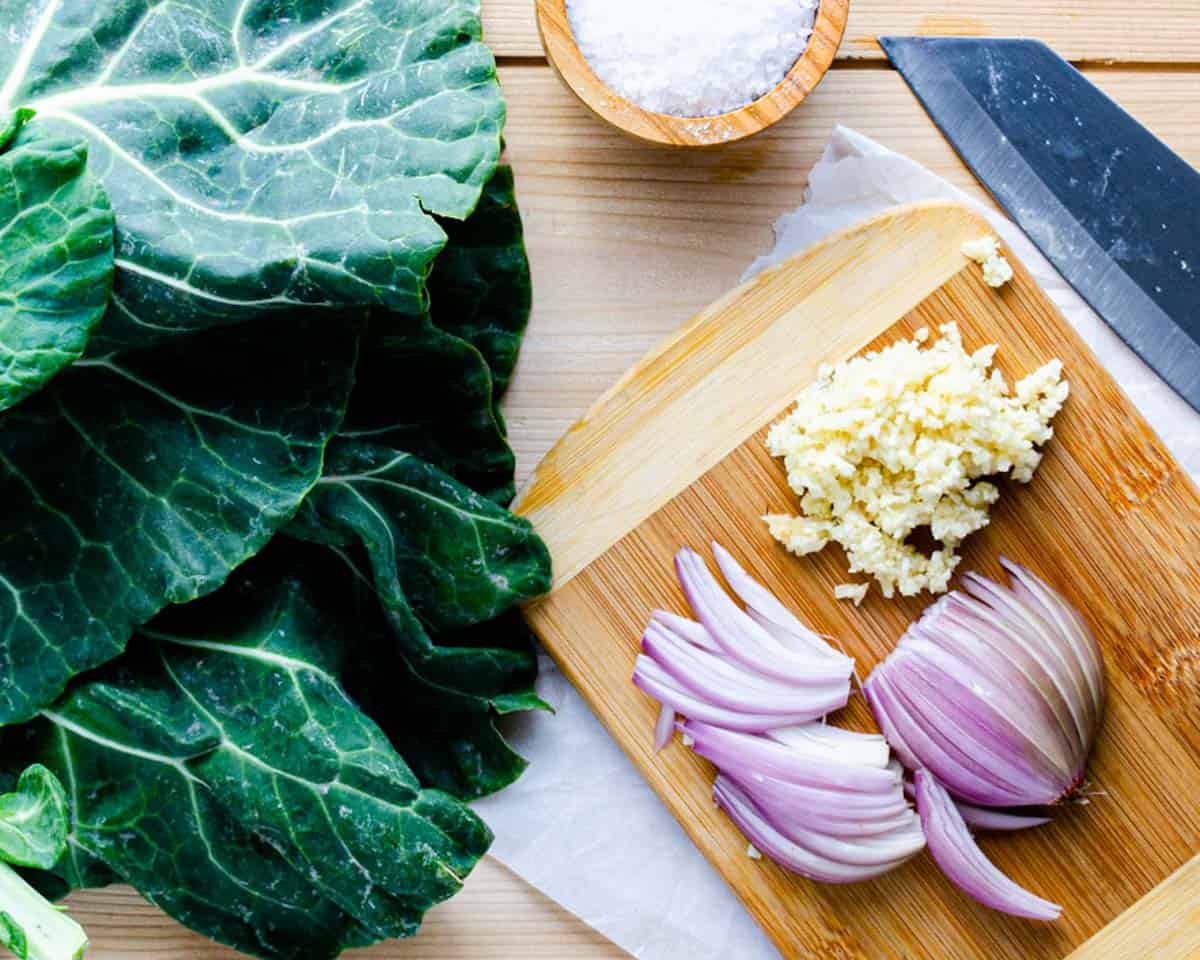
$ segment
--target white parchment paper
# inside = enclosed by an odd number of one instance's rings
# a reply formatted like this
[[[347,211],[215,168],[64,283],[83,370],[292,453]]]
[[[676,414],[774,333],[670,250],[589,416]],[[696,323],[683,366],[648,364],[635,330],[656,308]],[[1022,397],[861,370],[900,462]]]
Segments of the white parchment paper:
[[[512,787],[476,806],[497,835],[492,855],[640,960],[773,960],[777,952],[549,659],[543,656],[539,693],[558,710],[556,715],[527,718],[513,736],[518,749],[532,761],[529,771]],[[796,253],[830,233],[853,224],[894,205],[938,198],[959,199],[976,206],[965,194],[916,163],[851,130],[839,127],[812,172],[804,206],[777,221],[775,249],[748,268],[747,277]],[[1002,239],[1031,272],[1111,372],[1192,476],[1200,478],[1200,416],[1176,396],[1084,303],[1012,222],[984,210]]]

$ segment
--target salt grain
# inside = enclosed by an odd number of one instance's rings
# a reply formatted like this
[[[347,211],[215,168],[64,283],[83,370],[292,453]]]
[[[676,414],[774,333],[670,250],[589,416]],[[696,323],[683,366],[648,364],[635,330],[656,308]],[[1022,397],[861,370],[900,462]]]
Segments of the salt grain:
[[[647,110],[684,117],[708,117],[730,112],[753,102],[780,83],[807,48],[820,0],[566,0],[571,28],[581,51],[601,80],[616,92]]]

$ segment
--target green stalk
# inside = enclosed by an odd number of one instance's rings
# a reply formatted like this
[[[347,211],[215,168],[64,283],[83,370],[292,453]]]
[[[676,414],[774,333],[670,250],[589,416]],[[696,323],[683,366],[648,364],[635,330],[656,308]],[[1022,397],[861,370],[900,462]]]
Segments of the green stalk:
[[[6,864],[0,862],[0,944],[5,946],[20,960],[82,960],[88,943],[84,930],[60,909],[49,902]]]

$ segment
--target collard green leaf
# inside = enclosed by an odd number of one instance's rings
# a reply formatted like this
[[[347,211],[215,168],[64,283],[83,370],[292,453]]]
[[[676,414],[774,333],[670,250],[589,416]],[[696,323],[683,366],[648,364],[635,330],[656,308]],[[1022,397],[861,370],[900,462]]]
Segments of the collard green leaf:
[[[98,335],[101,351],[145,344],[178,332],[245,320],[291,305],[374,305],[418,315],[428,306],[423,283],[446,238],[434,215],[462,220],[474,209],[498,159],[504,110],[491,55],[480,41],[479,0],[245,0],[217,3],[206,0],[20,0],[0,7],[0,32],[11,46],[7,77],[0,81],[0,115],[17,106],[35,108],[38,118],[27,128],[88,137],[93,168],[108,190],[117,219],[116,299]]]
[[[68,810],[64,790],[56,776],[43,766],[35,764],[21,773],[14,791],[0,796],[0,859],[8,863],[34,868],[48,869],[54,866],[65,853],[68,827]]]
[[[509,690],[514,676],[529,669],[528,652],[445,643],[440,635],[492,620],[521,602],[548,592],[550,584],[550,554],[527,520],[512,515],[411,454],[339,438],[328,445],[326,470],[289,529],[289,534],[340,548],[361,547],[368,557],[375,591],[393,632],[419,676],[439,687],[486,698]]]
[[[311,600],[344,625],[346,652],[340,677],[351,698],[380,726],[423,784],[469,800],[498,791],[518,778],[527,766],[495,726],[498,714],[516,710],[548,709],[533,691],[537,665],[533,637],[520,612],[514,609],[494,620],[436,638],[439,644],[467,649],[477,658],[486,650],[506,662],[505,686],[484,691],[481,695],[438,686],[421,676],[410,663],[412,640],[395,632],[396,620],[386,617],[371,579],[369,564],[361,548],[331,549],[282,537],[266,551],[289,570],[302,570]]]
[[[348,398],[356,345],[355,329],[320,318],[288,318],[225,329],[118,357],[77,362],[39,393],[0,417],[0,558],[0,659],[0,723],[26,719],[54,699],[72,676],[119,655],[133,629],[170,604],[182,604],[210,592],[289,520],[320,474],[324,445],[340,422]]]
[[[75,805],[71,849],[100,862],[192,928],[258,956],[316,957],[332,955],[345,946],[414,933],[426,908],[453,894],[490,843],[489,831],[463,804],[442,792],[424,789],[379,728],[347,696],[340,679],[346,660],[364,653],[342,601],[330,600],[330,585],[311,570],[295,576],[296,555],[276,545],[248,564],[218,594],[158,618],[122,659],[81,681],[39,721],[24,728],[23,743],[10,734],[4,745],[8,756],[31,756],[62,772]]]
[[[510,378],[530,309],[529,268],[523,245],[521,219],[514,200],[512,169],[501,165],[486,186],[479,207],[464,223],[446,223],[452,240],[436,262],[429,284],[433,300],[429,315],[410,317],[381,313],[373,317],[364,338],[355,389],[341,436],[410,452],[436,466],[475,491],[504,506],[514,498],[515,459],[508,444],[498,402]]]
[[[36,391],[55,374],[82,355],[90,334],[107,308],[113,281],[113,219],[106,192],[87,169],[87,142],[78,137],[68,139],[33,136],[0,155],[0,411],[14,405]],[[25,118],[18,115],[8,126],[14,136]],[[0,144],[12,138],[0,129]]]
[[[17,774],[13,770],[7,775],[16,780],[14,790],[0,797],[0,943],[20,960],[82,960],[88,942],[85,932],[63,912],[55,908],[40,891],[25,880],[12,865],[43,871],[54,867],[67,851],[69,813],[63,786],[52,772],[39,763]]]
[[[72,827],[67,854],[54,870],[66,890],[126,881],[162,910],[190,928],[255,956],[303,959],[337,956],[343,935],[354,922],[267,847],[237,823],[185,766],[197,745],[164,732],[143,740],[147,726],[163,722],[154,711],[172,712],[172,693],[143,686],[129,700],[112,705],[105,698],[122,683],[142,684],[142,676],[120,663],[106,669],[62,703],[55,722],[41,720],[5,732],[8,755],[37,757],[61,774],[72,798]],[[29,879],[44,891],[51,886],[52,874],[31,875]],[[142,718],[135,717],[139,696],[148,709]],[[187,715],[179,709],[175,721]]]
[[[484,698],[438,688],[421,678],[400,655],[386,673],[369,668],[389,646],[390,637],[385,634],[370,639],[372,654],[347,669],[345,680],[348,691],[380,725],[423,784],[441,789],[461,798],[473,799],[495,793],[515,781],[526,770],[527,762],[514,750],[497,727],[497,715],[514,703],[521,710],[546,709],[533,692],[536,669],[532,638],[519,611],[515,611],[455,637],[440,637],[438,641],[476,650],[491,649],[524,659],[525,668],[513,671],[509,679],[509,689]]]
[[[448,332],[467,340],[481,352],[492,370],[497,401],[507,389],[515,367],[521,340],[528,322],[532,299],[530,271],[524,244],[523,226],[515,198],[513,169],[501,165],[487,185],[475,213],[464,223],[444,222],[450,241],[436,263],[429,282],[434,322]]]
[[[486,363],[478,350],[462,339],[442,331],[428,319],[381,315],[373,317],[363,337],[355,386],[340,438],[403,450],[432,463],[462,483],[496,502],[507,503],[513,497],[515,460],[492,406],[493,381]]]

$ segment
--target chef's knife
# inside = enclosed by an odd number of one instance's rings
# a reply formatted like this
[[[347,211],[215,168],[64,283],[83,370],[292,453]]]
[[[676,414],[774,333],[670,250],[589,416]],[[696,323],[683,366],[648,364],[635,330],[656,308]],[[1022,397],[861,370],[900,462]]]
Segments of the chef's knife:
[[[1032,40],[885,37],[879,42],[957,152],[1000,204],[1100,316],[1189,403],[1200,411],[1200,175],[1046,45]]]

